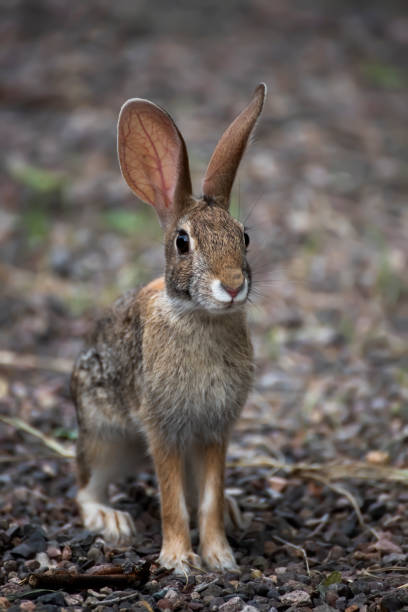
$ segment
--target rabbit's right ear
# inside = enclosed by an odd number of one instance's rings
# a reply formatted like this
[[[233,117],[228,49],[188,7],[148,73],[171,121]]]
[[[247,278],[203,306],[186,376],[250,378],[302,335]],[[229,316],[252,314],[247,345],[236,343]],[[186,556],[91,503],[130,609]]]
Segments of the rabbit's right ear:
[[[188,159],[184,141],[176,125],[168,113],[148,100],[132,99],[126,102],[120,112],[118,124],[118,152],[121,171],[128,185],[138,197],[155,208],[161,223],[165,228],[175,218],[181,215],[190,204],[192,200],[191,194],[192,190]]]

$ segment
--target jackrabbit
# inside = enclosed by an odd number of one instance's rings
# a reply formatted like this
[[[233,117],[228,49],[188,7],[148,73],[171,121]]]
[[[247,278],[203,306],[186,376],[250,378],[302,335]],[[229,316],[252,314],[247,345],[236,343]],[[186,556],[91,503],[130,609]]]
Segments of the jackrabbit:
[[[162,109],[148,100],[130,99],[121,109],[118,125],[118,148],[121,171],[129,186],[138,197],[155,208],[164,231],[165,243],[165,275],[138,291],[132,291],[122,297],[96,326],[91,342],[77,360],[72,377],[72,391],[77,409],[79,428],[77,455],[79,490],[77,499],[85,526],[115,545],[130,544],[136,532],[129,513],[113,509],[109,504],[107,490],[110,481],[136,472],[147,448],[153,460],[160,491],[163,542],[159,560],[162,565],[183,573],[204,561],[207,567],[219,570],[236,569],[236,563],[224,531],[224,475],[226,448],[231,430],[246,400],[253,379],[253,352],[246,322],[245,307],[251,286],[251,274],[246,255],[249,238],[240,222],[231,217],[228,211],[231,189],[237,169],[264,102],[266,86],[259,84],[249,104],[226,130],[214,151],[205,175],[202,197],[193,198],[185,143],[172,118]],[[192,507],[197,510],[200,539],[200,557],[192,552],[189,528],[189,511]]]

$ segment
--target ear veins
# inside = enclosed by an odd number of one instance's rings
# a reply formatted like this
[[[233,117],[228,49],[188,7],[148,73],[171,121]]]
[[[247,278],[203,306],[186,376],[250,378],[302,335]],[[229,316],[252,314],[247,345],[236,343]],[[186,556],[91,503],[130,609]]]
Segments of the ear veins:
[[[171,204],[171,199],[168,194],[169,194],[170,188],[166,184],[166,183],[163,171],[162,160],[158,152],[155,142],[147,131],[141,117],[142,113],[139,113],[137,118],[145,135],[147,139],[150,143],[152,149],[155,155],[156,162],[155,169],[158,170],[162,186],[162,189],[159,189],[163,195],[165,207],[169,208]]]
[[[129,139],[131,131],[130,124],[130,114],[118,125],[120,129],[122,138],[119,139],[119,153],[123,151],[124,156],[126,163],[122,165],[122,171],[125,176],[125,178],[129,185],[135,192],[140,194],[142,198],[147,202],[151,201],[150,200],[150,196],[139,186],[144,183],[140,181],[136,184],[131,174],[128,170],[128,165],[126,153],[126,149],[136,154],[136,151],[131,147],[129,143]],[[125,125],[125,121],[128,129],[126,135],[124,129]]]

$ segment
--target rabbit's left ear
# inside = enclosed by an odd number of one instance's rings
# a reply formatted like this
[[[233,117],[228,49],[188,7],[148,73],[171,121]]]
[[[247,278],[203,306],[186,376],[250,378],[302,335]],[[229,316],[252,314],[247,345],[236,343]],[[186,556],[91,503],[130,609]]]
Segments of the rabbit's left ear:
[[[231,190],[238,167],[253,129],[262,110],[266,94],[266,85],[262,83],[257,86],[249,104],[238,116],[223,134],[215,149],[208,166],[203,183],[203,195],[215,200],[219,205],[228,210]]]
[[[121,110],[118,123],[118,151],[121,171],[130,188],[143,201],[150,204],[155,208],[161,223],[165,228],[170,224],[191,204],[191,183],[188,160],[185,143],[176,125],[168,113],[148,100],[140,99],[131,99],[126,102]]]

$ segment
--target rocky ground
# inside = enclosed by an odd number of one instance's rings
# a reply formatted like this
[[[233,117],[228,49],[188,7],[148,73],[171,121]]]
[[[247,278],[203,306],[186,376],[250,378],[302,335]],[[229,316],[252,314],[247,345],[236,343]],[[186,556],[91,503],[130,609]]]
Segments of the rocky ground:
[[[0,26],[0,137],[2,142],[0,196],[0,463],[0,609],[19,610],[209,610],[357,612],[408,610],[408,350],[408,95],[408,13],[404,2],[287,2],[275,0],[194,3],[138,2],[91,0],[86,3],[63,3],[58,0],[4,1]],[[115,152],[115,123],[122,101],[137,96],[149,98],[170,110],[186,139],[197,192],[205,165],[222,130],[245,104],[258,81],[266,81],[270,93],[257,134],[239,174],[231,208],[249,227],[255,284],[249,315],[257,357],[257,384],[232,438],[228,461],[227,486],[241,508],[246,526],[229,534],[242,574],[197,573],[187,578],[176,577],[155,565],[161,542],[156,486],[151,472],[110,491],[116,504],[134,514],[140,535],[132,548],[114,551],[82,528],[74,502],[75,482],[71,453],[76,433],[74,409],[69,394],[69,371],[97,314],[122,291],[151,279],[162,269],[161,235],[153,212],[133,199],[120,175]]]

